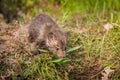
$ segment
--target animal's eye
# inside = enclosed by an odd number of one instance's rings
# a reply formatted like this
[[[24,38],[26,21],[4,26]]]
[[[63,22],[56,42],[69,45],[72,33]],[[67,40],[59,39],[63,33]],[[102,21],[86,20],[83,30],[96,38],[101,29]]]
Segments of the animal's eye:
[[[56,50],[59,50],[59,48],[56,48]]]

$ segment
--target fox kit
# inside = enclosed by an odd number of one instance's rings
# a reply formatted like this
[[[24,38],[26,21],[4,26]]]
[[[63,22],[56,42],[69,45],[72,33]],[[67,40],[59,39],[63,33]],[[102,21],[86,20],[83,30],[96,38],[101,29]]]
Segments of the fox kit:
[[[66,35],[61,29],[50,16],[43,14],[41,14],[37,16],[33,19],[28,27],[28,41],[31,43],[35,43],[34,49],[36,49],[32,52],[36,53],[38,52],[37,49],[38,48],[43,46],[49,50],[50,52],[55,53],[56,53],[59,58],[64,57],[65,57],[65,50],[67,42]]]

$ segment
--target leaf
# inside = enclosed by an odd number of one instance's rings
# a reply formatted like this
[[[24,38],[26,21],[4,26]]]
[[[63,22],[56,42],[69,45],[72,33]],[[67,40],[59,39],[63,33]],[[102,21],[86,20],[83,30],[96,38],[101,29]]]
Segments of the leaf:
[[[53,63],[57,63],[60,64],[71,61],[69,58],[59,58],[61,59],[52,60]]]
[[[74,47],[67,50],[67,53],[74,51],[82,47],[80,46],[76,46],[78,47]]]
[[[104,68],[104,69],[101,73],[103,77],[102,76],[102,80],[109,80],[109,77],[112,72],[113,72],[115,71],[109,68],[111,67],[108,67]]]

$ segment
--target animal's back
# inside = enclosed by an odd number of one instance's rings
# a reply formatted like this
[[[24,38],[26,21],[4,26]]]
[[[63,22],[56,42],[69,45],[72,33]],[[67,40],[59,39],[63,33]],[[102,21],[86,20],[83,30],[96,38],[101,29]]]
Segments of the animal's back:
[[[40,14],[34,18],[31,23],[33,23],[31,25],[34,23],[40,24],[41,25],[47,22],[55,24],[55,23],[50,16],[49,16],[45,14]]]
[[[31,21],[29,28],[28,32],[29,30],[29,40],[30,42],[34,42],[37,38],[41,38],[41,39],[45,38],[48,33],[54,28],[54,29],[57,28],[58,28],[56,23],[53,21],[51,17],[45,14],[41,14],[37,16]],[[45,34],[46,34],[46,35],[45,36]]]

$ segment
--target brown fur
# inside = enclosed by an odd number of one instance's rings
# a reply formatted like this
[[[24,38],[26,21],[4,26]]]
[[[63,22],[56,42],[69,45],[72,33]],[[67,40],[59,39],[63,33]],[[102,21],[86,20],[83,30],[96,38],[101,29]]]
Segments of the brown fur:
[[[53,53],[57,53],[58,57],[64,57],[65,55],[65,48],[67,43],[65,33],[61,29],[52,19],[52,18],[47,15],[43,14],[41,14],[37,16],[33,19],[28,27],[28,40],[32,45],[32,43],[36,44],[34,46],[35,48],[40,47],[44,45],[49,51]]]

